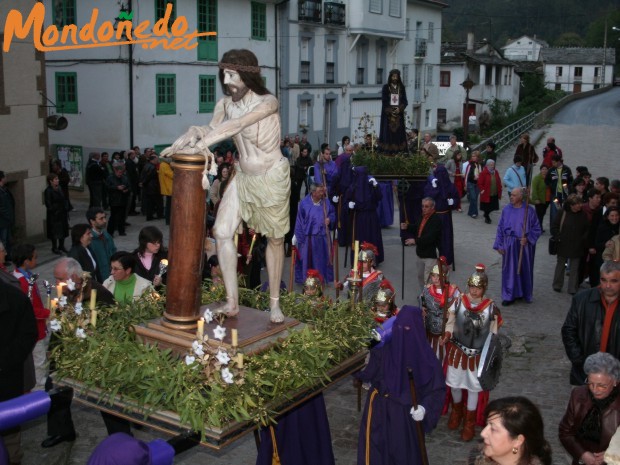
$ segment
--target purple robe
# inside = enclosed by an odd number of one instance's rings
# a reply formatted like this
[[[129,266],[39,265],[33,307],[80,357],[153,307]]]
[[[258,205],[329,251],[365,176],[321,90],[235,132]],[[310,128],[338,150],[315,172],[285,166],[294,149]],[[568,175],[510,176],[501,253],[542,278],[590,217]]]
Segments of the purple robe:
[[[397,187],[399,206],[399,215],[400,223],[414,224],[422,214],[421,205],[422,199],[424,196],[424,190],[426,183],[426,179],[421,180],[407,181],[407,185],[404,187]],[[415,238],[415,235],[407,229],[403,230],[401,228],[400,233],[401,239],[404,243],[405,239]]]
[[[100,443],[95,449],[89,459],[88,465],[172,465],[175,454],[174,448],[165,441],[158,439],[147,444],[125,433],[116,433],[109,436]]]
[[[348,206],[345,202],[344,196],[353,182],[353,171],[351,167],[351,155],[340,154],[335,162],[338,168],[337,175],[333,183],[334,190],[333,195],[340,196],[339,203],[336,207],[337,223],[337,232],[338,242],[340,246],[351,246],[351,217],[349,211]]]
[[[435,209],[437,216],[442,220],[441,236],[441,240],[439,248],[439,254],[446,257],[448,265],[454,264],[454,236],[452,218],[452,210],[456,208],[459,197],[458,191],[450,179],[447,171],[444,165],[438,165],[433,175],[429,176],[424,191],[424,197],[432,197],[435,201]],[[453,205],[449,205],[448,199],[453,199]],[[437,187],[433,187],[433,181],[435,178]]]
[[[411,306],[404,306],[397,315],[392,326],[391,337],[383,346],[377,346],[371,350],[368,365],[355,376],[362,381],[371,383],[360,427],[358,446],[358,465],[365,465],[367,451],[372,465],[418,465],[422,463],[415,423],[410,414],[412,403],[408,371],[412,370],[418,404],[424,407],[426,411],[422,424],[425,433],[432,431],[436,426],[440,418],[446,391],[445,380],[441,366],[426,339],[424,325],[420,308]],[[369,442],[366,437],[367,427],[370,426]]]
[[[292,410],[277,419],[277,425],[273,426],[275,435],[278,453],[282,465],[290,464],[299,465],[335,465],[335,459],[333,453],[330,430],[323,395],[319,394]],[[256,465],[272,465],[273,447],[270,429],[261,427],[260,434],[261,438]]]
[[[378,187],[381,189],[382,197],[378,205],[377,211],[381,228],[385,228],[391,226],[394,221],[394,199],[392,185],[391,181],[378,182]]]
[[[330,161],[325,163],[317,162],[314,165],[314,182],[318,184],[324,185],[327,189],[328,197],[331,200],[336,190],[334,183],[338,176],[338,167],[334,161]],[[322,172],[325,171],[325,180],[323,180]]]
[[[494,250],[503,250],[502,265],[502,301],[512,301],[521,297],[528,303],[532,301],[533,293],[534,263],[536,243],[541,234],[541,229],[534,206],[529,205],[528,210],[526,236],[528,243],[523,248],[523,253],[520,275],[517,271],[520,251],[520,240],[523,234],[523,226],[525,203],[519,209],[509,204],[502,211],[498,225],[495,242],[493,246]]]
[[[377,212],[377,206],[382,198],[381,190],[378,184],[375,188],[370,181],[367,168],[363,166],[354,168],[354,180],[346,195],[342,206],[348,209],[350,200],[355,202],[355,209],[348,211],[351,218],[352,229],[351,233],[352,237],[352,241],[359,241],[360,245],[364,242],[369,242],[376,246],[379,252],[376,258],[376,265],[384,261],[384,253],[381,229]],[[350,262],[354,262],[353,257]]]
[[[329,264],[332,244],[330,234],[329,241],[325,221],[325,213],[324,206],[327,205],[327,214],[330,221],[330,229],[333,229],[336,219],[335,210],[331,203],[325,199],[321,199],[318,205],[315,205],[310,193],[300,202],[295,227],[295,235],[298,241],[299,259],[295,266],[295,281],[303,284],[308,269],[317,269],[328,283],[333,281],[333,264]]]

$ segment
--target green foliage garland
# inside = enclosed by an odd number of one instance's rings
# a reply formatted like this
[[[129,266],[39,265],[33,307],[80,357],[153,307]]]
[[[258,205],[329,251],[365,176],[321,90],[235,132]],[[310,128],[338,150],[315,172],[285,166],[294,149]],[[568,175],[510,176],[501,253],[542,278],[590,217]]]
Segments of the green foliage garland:
[[[133,326],[161,316],[164,309],[164,300],[152,296],[130,304],[98,309],[97,328],[92,328],[84,316],[76,317],[68,305],[59,321],[63,327],[54,334],[55,341],[52,356],[57,368],[57,377],[78,380],[88,389],[97,388],[105,391],[100,402],[109,402],[117,395],[122,400],[137,403],[146,417],[154,411],[175,411],[179,416],[181,422],[196,431],[204,432],[205,428],[219,428],[233,421],[251,421],[266,424],[274,419],[273,406],[287,399],[294,391],[329,382],[328,371],[346,359],[364,349],[368,341],[369,330],[373,325],[371,314],[367,309],[359,306],[352,310],[348,301],[332,305],[328,302],[317,302],[296,294],[282,294],[280,303],[286,315],[306,323],[306,327],[281,340],[271,348],[257,355],[246,356],[243,381],[227,384],[205,379],[203,372],[195,365],[188,365],[169,350],[162,351],[137,341]],[[249,307],[263,309],[268,307],[269,294],[240,288],[240,303]],[[203,303],[221,301],[225,294],[223,287],[213,287],[206,283],[202,295]],[[75,324],[85,328],[86,337],[76,337]]]
[[[366,166],[371,174],[376,176],[381,175],[427,176],[430,169],[430,164],[427,157],[419,155],[410,156],[406,155],[386,156],[364,150],[358,150],[353,157],[352,162],[354,166]]]

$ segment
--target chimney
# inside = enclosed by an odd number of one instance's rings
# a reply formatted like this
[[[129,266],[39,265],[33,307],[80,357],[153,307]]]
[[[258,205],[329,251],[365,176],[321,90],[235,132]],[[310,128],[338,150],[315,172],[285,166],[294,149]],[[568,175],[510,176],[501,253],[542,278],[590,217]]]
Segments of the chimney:
[[[474,48],[474,33],[472,32],[468,32],[467,37],[467,52],[472,52],[473,54]]]

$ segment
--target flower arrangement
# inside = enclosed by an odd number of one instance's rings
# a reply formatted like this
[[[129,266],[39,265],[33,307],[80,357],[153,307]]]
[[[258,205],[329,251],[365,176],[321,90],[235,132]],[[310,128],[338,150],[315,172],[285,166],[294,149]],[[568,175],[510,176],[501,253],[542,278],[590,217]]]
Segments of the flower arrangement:
[[[281,294],[280,303],[286,315],[306,323],[305,327],[290,334],[265,351],[239,359],[239,351],[208,345],[205,339],[193,341],[191,352],[180,358],[171,351],[140,343],[132,326],[162,316],[165,299],[149,296],[129,304],[97,309],[99,314],[96,330],[85,324],[86,316],[68,313],[57,319],[60,325],[52,355],[57,367],[56,377],[78,380],[86,389],[96,388],[104,392],[99,402],[109,402],[118,397],[136,404],[146,417],[154,411],[175,411],[184,425],[204,434],[206,428],[219,428],[232,422],[246,421],[267,424],[273,421],[275,406],[290,398],[292,392],[305,388],[311,388],[329,382],[328,372],[346,359],[366,349],[372,324],[372,313],[360,305],[352,309],[348,301],[324,307],[324,311],[317,311],[312,300],[296,294]],[[256,308],[268,308],[269,294],[240,288],[240,305]],[[225,294],[224,286],[214,286],[207,280],[202,289],[203,304],[224,300]],[[82,339],[74,334],[72,328],[82,328],[86,337]],[[213,337],[221,340],[225,337],[220,330]]]

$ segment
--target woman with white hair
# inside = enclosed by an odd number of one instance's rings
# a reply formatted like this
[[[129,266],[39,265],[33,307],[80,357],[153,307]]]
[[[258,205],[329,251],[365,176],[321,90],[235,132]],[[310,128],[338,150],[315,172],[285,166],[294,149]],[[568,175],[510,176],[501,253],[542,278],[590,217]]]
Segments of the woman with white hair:
[[[572,391],[568,406],[559,426],[559,437],[564,447],[573,458],[572,464],[598,465],[604,463],[604,454],[609,445],[611,438],[620,424],[620,403],[618,383],[620,379],[620,361],[608,353],[598,352],[587,357],[584,366],[584,370],[587,375],[586,385],[577,387]]]

